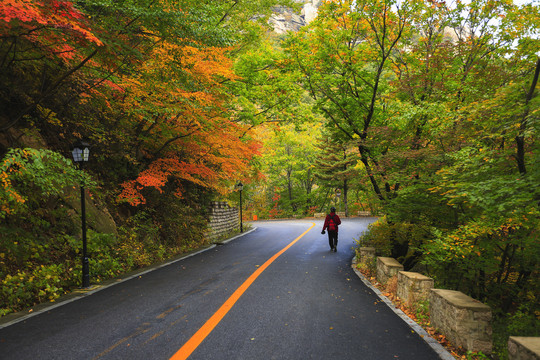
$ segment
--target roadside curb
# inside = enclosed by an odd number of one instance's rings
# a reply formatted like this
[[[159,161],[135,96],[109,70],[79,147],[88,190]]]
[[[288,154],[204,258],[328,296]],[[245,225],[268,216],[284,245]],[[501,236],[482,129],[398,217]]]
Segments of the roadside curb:
[[[205,248],[186,254],[160,264],[151,266],[147,268],[127,273],[125,277],[120,277],[107,280],[103,283],[93,285],[88,289],[77,289],[68,294],[61,297],[53,303],[46,303],[38,304],[29,309],[24,310],[19,312],[6,315],[0,319],[0,329],[3,329],[22,321],[26,320],[32,317],[51,310],[58,307],[65,305],[113,286],[138,277],[156,270],[173,264],[212,249],[220,245],[228,243],[254,231],[258,228],[256,226],[249,230],[219,243],[214,243]]]
[[[382,301],[404,321],[410,326],[412,330],[418,334],[439,356],[442,360],[455,360],[455,357],[442,346],[439,342],[434,339],[419,325],[409,317],[400,309],[395,306],[392,301],[383,295],[380,290],[373,286],[357,268],[357,262],[356,257],[353,257],[352,264],[351,266],[353,270],[363,283],[373,291]]]

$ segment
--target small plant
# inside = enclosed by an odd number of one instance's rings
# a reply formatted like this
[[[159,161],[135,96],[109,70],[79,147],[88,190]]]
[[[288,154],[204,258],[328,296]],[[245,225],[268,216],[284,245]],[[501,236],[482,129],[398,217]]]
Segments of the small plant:
[[[386,292],[391,294],[394,296],[396,296],[397,292],[397,286],[398,282],[397,275],[395,275],[387,281],[385,288]]]
[[[488,359],[490,358],[481,352],[477,352],[467,351],[466,356],[467,360],[477,360]]]
[[[418,323],[423,326],[429,324],[430,320],[429,305],[429,300],[423,300],[421,301],[416,301],[413,303],[411,303],[411,307],[414,312],[416,318]]]

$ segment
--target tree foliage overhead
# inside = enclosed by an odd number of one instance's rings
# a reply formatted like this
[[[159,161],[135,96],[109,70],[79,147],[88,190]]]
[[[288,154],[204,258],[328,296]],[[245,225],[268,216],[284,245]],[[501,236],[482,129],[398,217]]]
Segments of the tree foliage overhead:
[[[533,279],[538,276],[538,231],[540,223],[539,119],[538,77],[540,69],[538,38],[540,34],[539,7],[533,4],[517,6],[510,1],[477,0],[468,2],[366,0],[326,2],[320,7],[318,19],[296,34],[291,35],[284,44],[288,59],[284,64],[297,76],[299,85],[314,99],[316,108],[326,117],[326,127],[343,144],[354,143],[366,177],[386,216],[374,226],[385,230],[385,249],[410,268],[421,264],[445,286],[456,288],[493,303],[506,312],[512,307],[512,299],[524,298],[538,286]]]
[[[232,67],[231,54],[249,45],[264,28],[272,5],[288,4],[288,1],[224,2],[166,1],[111,1],[107,0],[79,2],[59,1],[13,1],[2,2],[0,9],[1,107],[0,126],[4,132],[14,129],[37,129],[53,148],[66,149],[62,141],[87,136],[108,157],[130,169],[113,181],[123,185],[121,197],[133,204],[143,203],[144,196],[139,192],[147,187],[162,188],[168,180],[177,179],[176,195],[182,194],[181,182],[185,181],[223,193],[227,191],[227,177],[246,168],[257,147],[245,133],[242,123],[236,122],[232,107],[227,106],[232,100],[229,84],[239,80]]]
[[[96,274],[115,275],[119,271],[141,266],[204,243],[206,208],[210,200],[226,196],[235,180],[250,176],[250,163],[260,146],[248,131],[252,124],[240,115],[235,103],[234,84],[240,80],[233,67],[233,58],[252,48],[268,28],[267,19],[273,5],[291,5],[289,0],[224,1],[162,0],[100,0],[78,1],[56,0],[7,0],[0,3],[0,154],[2,161],[0,172],[0,231],[9,235],[0,239],[0,276],[2,284],[1,300],[11,309],[0,309],[0,313],[25,305],[37,298],[43,301],[42,277],[54,277],[57,286],[47,296],[55,297],[76,281],[68,272],[77,256],[73,249],[79,236],[71,203],[64,198],[64,187],[71,188],[84,178],[70,163],[70,146],[78,139],[87,138],[92,145],[90,161],[85,170],[95,181],[94,198],[106,201],[119,229],[118,240],[97,241],[105,259],[95,260]],[[29,292],[19,299],[9,294],[21,292],[17,278]],[[26,224],[41,234],[39,239],[32,238]],[[41,148],[37,150],[16,150],[27,147]]]

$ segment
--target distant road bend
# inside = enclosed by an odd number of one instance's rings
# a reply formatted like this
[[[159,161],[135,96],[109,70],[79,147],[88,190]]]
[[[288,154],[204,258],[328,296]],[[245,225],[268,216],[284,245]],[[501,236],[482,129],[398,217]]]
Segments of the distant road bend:
[[[0,359],[205,359],[358,359],[375,360],[398,359],[422,360],[439,359],[438,355],[362,282],[351,269],[354,241],[373,219],[365,218],[346,218],[340,227],[338,252],[330,252],[327,237],[320,234],[323,221],[261,221],[254,223],[256,230],[235,240],[168,265],[6,327],[0,330]]]

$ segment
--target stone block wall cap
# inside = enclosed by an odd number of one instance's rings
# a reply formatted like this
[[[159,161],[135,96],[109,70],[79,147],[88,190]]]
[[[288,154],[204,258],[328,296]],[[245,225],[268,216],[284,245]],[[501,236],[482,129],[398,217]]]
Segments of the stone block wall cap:
[[[524,347],[532,351],[537,355],[540,355],[540,337],[528,337],[510,336],[509,340],[519,344]]]
[[[400,274],[402,274],[407,277],[410,278],[421,280],[431,280],[431,278],[420,273],[415,272],[403,271],[399,271]]]
[[[394,267],[402,267],[402,263],[401,265],[396,259],[389,257],[378,257],[377,259],[381,261],[385,266]]]
[[[487,305],[484,304],[479,301],[474,299],[463,293],[459,291],[442,289],[432,289],[430,290],[446,300],[454,306],[459,308],[472,310],[484,312],[490,312],[491,308]]]

